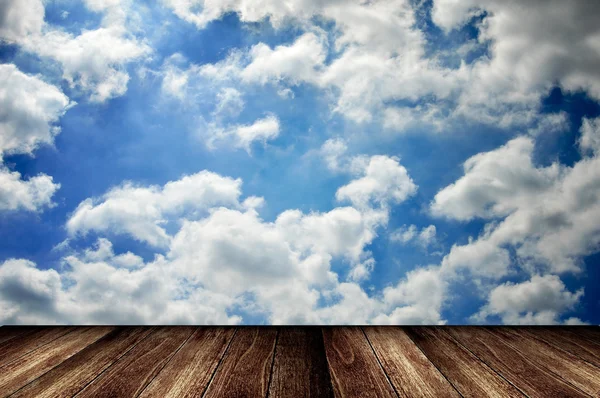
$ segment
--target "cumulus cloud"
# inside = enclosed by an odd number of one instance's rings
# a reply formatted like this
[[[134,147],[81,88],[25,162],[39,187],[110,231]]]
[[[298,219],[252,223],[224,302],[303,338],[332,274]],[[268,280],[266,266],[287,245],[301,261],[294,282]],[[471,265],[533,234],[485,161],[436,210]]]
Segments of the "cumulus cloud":
[[[391,233],[390,238],[391,241],[406,245],[406,244],[413,243],[418,245],[424,248],[428,247],[436,242],[436,233],[437,231],[435,225],[431,225],[424,227],[419,231],[415,224],[410,225],[404,225]]]
[[[594,252],[600,243],[600,230],[594,221],[600,213],[598,183],[600,176],[595,172],[600,166],[599,156],[586,157],[571,167],[555,163],[547,167],[537,167],[533,165],[533,142],[530,138],[520,137],[495,150],[474,156],[465,162],[465,175],[456,182],[441,190],[436,196],[431,206],[433,213],[460,220],[468,220],[474,217],[495,220],[488,224],[483,234],[475,241],[466,246],[454,246],[451,252],[467,252],[487,255],[493,253],[501,270],[501,263],[508,263],[508,254],[503,246],[512,245],[523,266],[529,269],[550,269],[556,272],[577,271],[581,269],[581,257]]]
[[[227,125],[223,127],[213,122],[209,127],[207,146],[213,150],[220,142],[228,142],[234,147],[243,149],[250,154],[252,143],[257,142],[263,144],[278,137],[280,132],[280,123],[278,118],[274,114],[270,114],[263,118],[259,119],[248,125],[241,124],[237,125]],[[222,111],[219,107],[218,111]]]
[[[370,203],[376,203],[383,206],[388,204],[399,203],[403,201],[416,192],[417,187],[409,176],[407,170],[399,163],[399,159],[385,156],[373,156],[369,160],[363,172],[363,176],[338,189],[336,193],[336,198],[341,201],[347,200],[351,202],[354,206],[361,207],[369,206]]]
[[[127,23],[125,4],[119,1],[104,2],[87,1],[86,6],[93,11],[103,13],[102,26],[92,30],[83,30],[81,34],[74,35],[54,27],[44,22],[44,6],[41,0],[13,1],[3,2],[3,18],[0,22],[0,38],[17,44],[27,51],[55,60],[61,65],[64,79],[72,86],[89,95],[90,100],[94,102],[102,102],[122,95],[126,92],[129,75],[126,70],[126,65],[151,53],[150,47],[133,36],[126,28]]]
[[[24,74],[11,64],[2,64],[0,68],[0,142],[0,163],[5,155],[16,154],[26,154],[33,155],[33,151],[40,145],[52,145],[55,135],[61,132],[56,123],[71,105],[68,98],[56,87],[46,83],[38,77]],[[0,164],[0,211],[14,211],[18,210],[37,211],[53,205],[51,198],[61,185],[54,182],[53,178],[45,174],[40,174],[23,181],[19,172],[11,171],[4,165]]]
[[[13,211],[17,210],[38,211],[44,208],[53,206],[52,198],[55,192],[60,188],[60,184],[54,183],[53,178],[45,174],[40,174],[26,180],[21,180],[21,174],[17,172],[12,172],[4,167],[0,166],[0,211]]]
[[[39,269],[25,259],[0,265],[0,271],[14,274],[15,288],[4,292],[2,308],[12,309],[0,317],[3,323],[48,320],[93,323],[237,323],[242,321],[238,311],[265,314],[272,323],[334,323],[407,321],[414,322],[442,322],[437,298],[419,295],[439,282],[430,271],[414,272],[396,286],[389,287],[381,297],[370,297],[360,285],[376,265],[371,253],[365,249],[377,236],[377,231],[387,225],[389,208],[382,203],[398,203],[407,197],[398,193],[410,178],[396,160],[389,158],[393,170],[401,169],[402,178],[388,178],[368,171],[370,162],[365,164],[365,172],[376,182],[357,186],[351,191],[360,197],[377,198],[355,206],[337,207],[327,212],[304,213],[298,210],[286,210],[270,222],[263,220],[257,211],[264,202],[263,198],[249,197],[241,201],[241,181],[204,171],[160,186],[141,187],[126,183],[109,191],[100,198],[86,200],[79,205],[67,222],[67,228],[72,236],[92,230],[101,233],[127,234],[137,239],[163,248],[164,252],[148,262],[131,252],[115,254],[110,241],[101,237],[92,248],[72,252],[64,258],[61,272]],[[24,280],[39,280],[51,285],[52,296],[46,295],[46,308],[53,308],[50,316],[39,310],[11,305],[19,299],[10,292],[23,290]],[[345,264],[345,271],[332,271],[332,263],[335,259]],[[163,223],[180,220],[173,229],[166,230]],[[360,186],[367,190],[366,195],[359,195]]]
[[[505,283],[494,288],[489,295],[488,302],[473,318],[478,321],[483,321],[490,316],[499,316],[505,324],[557,324],[561,313],[573,309],[583,295],[583,289],[571,293],[557,275],[534,275],[530,280],[520,283]],[[569,323],[575,322],[571,317]]]
[[[69,99],[56,87],[45,82],[38,76],[27,75],[18,70],[16,66],[11,64],[1,64],[0,69],[0,120],[0,154],[22,153],[31,154],[40,144],[52,144],[54,136],[61,130],[55,125],[59,119],[66,111],[70,105]]]
[[[70,235],[85,234],[91,231],[101,232],[110,231],[117,233],[127,234],[140,241],[145,242],[153,246],[164,247],[169,244],[170,238],[163,225],[167,216],[175,217],[186,215],[191,218],[197,213],[219,205],[240,206],[238,200],[241,193],[241,180],[224,177],[207,171],[203,171],[192,175],[185,176],[179,180],[166,183],[163,187],[156,186],[142,187],[127,183],[112,189],[99,198],[90,198],[80,203],[67,222],[67,229]]]
[[[589,154],[591,153],[596,155],[600,154],[600,118],[591,119],[583,118],[582,125],[580,131],[581,135],[579,141],[579,147],[581,152],[585,154]]]

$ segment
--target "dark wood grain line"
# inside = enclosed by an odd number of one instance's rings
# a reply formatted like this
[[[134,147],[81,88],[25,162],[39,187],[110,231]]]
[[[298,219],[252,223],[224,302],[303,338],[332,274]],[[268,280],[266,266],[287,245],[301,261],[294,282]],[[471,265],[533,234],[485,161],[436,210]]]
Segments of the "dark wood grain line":
[[[542,340],[558,349],[566,351],[596,366],[600,367],[600,342],[596,343],[566,329],[561,329],[554,327],[543,328],[537,327],[525,327],[520,330],[525,332],[530,336]]]
[[[85,328],[73,328],[72,332],[68,333],[4,366],[0,367],[0,396],[8,396],[22,387],[41,376],[110,332],[115,329],[112,327],[87,327]]]
[[[108,369],[95,379],[75,396],[80,397],[137,397],[160,371],[169,360],[193,333],[196,327],[160,327],[129,351]]]
[[[577,334],[581,338],[583,338],[595,343],[600,344],[600,326],[552,326],[549,328],[572,332]]]
[[[454,387],[416,345],[405,332],[402,328],[385,326],[381,327],[363,327],[364,332],[382,367],[399,396],[406,397],[461,397]]]
[[[3,343],[14,338],[26,334],[31,333],[43,327],[38,327],[16,326],[2,326],[0,329],[0,343]]]
[[[389,382],[397,396],[401,396],[402,395],[398,390],[390,378],[389,374],[387,372],[383,366],[381,361],[376,352],[374,348],[365,331],[365,327],[361,327],[362,332],[365,336],[366,340],[374,355],[379,365],[387,379],[388,383]]]
[[[496,337],[501,339],[527,357],[539,366],[545,368],[561,377],[584,392],[593,396],[600,396],[600,369],[572,354],[552,346],[544,341],[530,337],[523,333],[517,328],[501,327],[489,327],[485,329],[494,336],[490,338]]]
[[[73,330],[72,328],[66,327],[45,327],[23,335],[18,336],[5,342],[0,345],[0,366],[3,366],[36,349],[48,343]]]
[[[321,329],[320,327],[282,327],[279,331],[274,357],[268,396],[270,398],[303,397],[333,397],[333,392]]]
[[[270,370],[269,374],[269,378],[267,384],[267,389],[266,393],[265,398],[269,397],[270,388],[273,376],[274,367],[275,363],[275,358],[276,358],[278,342],[281,332],[281,327],[277,328],[277,332],[275,340],[275,344],[272,357]]]
[[[40,398],[61,397],[71,397],[80,391],[148,335],[153,328],[123,327],[114,330],[46,373],[23,387],[9,397],[14,398],[36,397]]]
[[[405,327],[405,331],[422,350],[427,357],[464,397],[524,397],[522,393],[469,351],[459,344],[452,337],[435,327]]]
[[[380,365],[362,330],[358,327],[326,327],[322,329],[325,349],[330,371],[332,383],[336,397],[398,397]]]
[[[274,352],[277,333],[277,327],[241,327],[237,331],[227,351],[205,393],[204,397],[264,397],[267,392],[271,365]]]
[[[229,327],[203,327],[196,330],[181,348],[140,395],[140,397],[201,397],[226,350],[235,332],[235,328]]]
[[[557,375],[541,367],[500,339],[494,338],[486,330],[476,327],[459,327],[445,328],[444,331],[449,334],[462,345],[490,367],[528,396],[534,398],[557,397],[561,396],[576,397],[589,397],[589,395],[574,387]]]

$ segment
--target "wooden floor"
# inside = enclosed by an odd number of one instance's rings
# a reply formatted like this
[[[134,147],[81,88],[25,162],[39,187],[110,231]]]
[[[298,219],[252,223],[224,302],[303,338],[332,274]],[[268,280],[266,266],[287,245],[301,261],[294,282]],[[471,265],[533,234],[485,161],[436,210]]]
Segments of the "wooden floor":
[[[0,326],[0,396],[25,397],[354,397],[582,397],[600,397],[600,329],[595,327],[237,327],[19,327]]]

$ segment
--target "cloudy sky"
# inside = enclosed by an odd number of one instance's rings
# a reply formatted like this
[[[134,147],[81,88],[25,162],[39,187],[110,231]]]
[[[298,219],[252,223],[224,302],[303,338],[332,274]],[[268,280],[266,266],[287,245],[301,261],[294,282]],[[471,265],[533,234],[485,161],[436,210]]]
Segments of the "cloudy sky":
[[[600,3],[586,0],[288,0],[2,0],[0,10],[0,324],[29,323],[363,324],[600,323],[600,30]]]

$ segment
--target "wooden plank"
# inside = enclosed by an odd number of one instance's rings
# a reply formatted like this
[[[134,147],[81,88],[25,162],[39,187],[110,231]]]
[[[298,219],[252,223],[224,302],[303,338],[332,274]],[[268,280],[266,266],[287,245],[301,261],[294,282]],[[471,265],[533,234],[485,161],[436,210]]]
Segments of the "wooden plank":
[[[72,328],[66,327],[48,327],[46,328],[40,328],[30,333],[18,336],[5,342],[0,344],[0,366],[3,366],[36,349],[73,330]]]
[[[56,367],[17,391],[11,398],[26,397],[48,398],[53,397],[72,397],[123,355],[131,348],[151,332],[153,328],[137,327],[123,327],[113,331],[76,354]]]
[[[333,386],[336,397],[398,397],[378,361],[363,332],[359,327],[325,327],[323,331],[324,344],[329,366]]]
[[[130,350],[114,364],[75,396],[80,397],[137,397],[160,371],[175,353],[186,341],[194,331],[196,327],[160,327]]]
[[[235,332],[235,328],[223,327],[205,327],[197,329],[194,333],[157,376],[142,393],[139,397],[201,397],[207,386],[219,362],[223,356]]]
[[[273,398],[294,397],[333,397],[333,393],[324,346],[321,328],[315,327],[282,327],[279,331],[271,379],[268,396]]]
[[[559,329],[569,331],[577,334],[580,338],[584,338],[596,343],[600,344],[600,326],[568,326],[564,327],[554,326],[553,329]]]
[[[489,366],[518,388],[528,396],[541,398],[562,396],[575,397],[588,397],[588,395],[567,383],[559,376],[537,365],[522,354],[503,341],[497,338],[484,329],[477,327],[452,327],[444,330]]]
[[[72,332],[68,333],[4,366],[0,368],[0,396],[7,396],[42,375],[96,341],[114,329],[114,327],[89,327],[85,328],[75,328]]]
[[[549,344],[544,341],[529,337],[517,328],[503,327],[496,327],[492,328],[487,328],[488,331],[518,350],[536,364],[549,370],[583,391],[593,396],[600,396],[600,368],[593,365],[568,352],[558,349]]]
[[[599,367],[600,367],[600,342],[596,343],[585,338],[579,334],[568,329],[552,327],[530,327],[521,329],[530,336],[543,340],[557,348],[567,351]]]
[[[276,341],[277,329],[273,327],[243,327],[238,329],[206,392],[205,397],[264,397],[267,391]]]
[[[406,327],[405,331],[430,360],[464,397],[523,397],[522,393],[477,358],[449,335],[439,328],[427,327]]]
[[[0,329],[0,343],[3,343],[14,338],[25,334],[30,333],[36,330],[41,329],[41,327],[14,326],[2,326]]]
[[[386,373],[399,395],[406,397],[461,397],[456,390],[414,343],[401,327],[363,327],[365,333]]]

